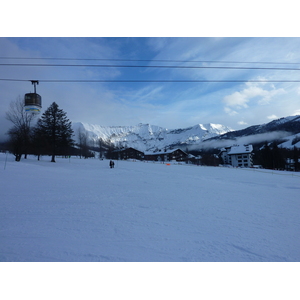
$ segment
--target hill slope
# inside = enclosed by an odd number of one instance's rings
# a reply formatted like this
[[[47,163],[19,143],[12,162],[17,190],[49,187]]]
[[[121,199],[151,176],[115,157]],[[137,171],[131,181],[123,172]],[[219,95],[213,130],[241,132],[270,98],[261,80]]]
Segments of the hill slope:
[[[300,148],[300,115],[296,116],[290,116],[285,118],[281,118],[262,125],[257,125],[251,126],[241,130],[228,132],[224,134],[214,137],[208,140],[203,143],[202,147],[215,147],[235,144],[233,143],[241,144],[260,143],[265,142],[280,141],[279,146],[286,148],[292,148],[295,146]]]

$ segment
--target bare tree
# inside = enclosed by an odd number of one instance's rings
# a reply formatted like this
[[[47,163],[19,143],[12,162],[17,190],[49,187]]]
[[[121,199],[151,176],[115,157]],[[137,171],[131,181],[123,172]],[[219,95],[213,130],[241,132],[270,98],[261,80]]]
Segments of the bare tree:
[[[78,145],[80,149],[80,159],[82,155],[85,158],[91,157],[91,153],[92,154],[89,150],[88,139],[88,135],[86,131],[84,129],[80,128],[79,130],[78,128],[78,141],[79,141]]]
[[[104,147],[103,147],[105,143],[104,142],[102,138],[100,136],[98,140],[99,152],[99,159],[103,159],[103,157]]]
[[[13,123],[13,127],[8,130],[8,134],[10,137],[10,141],[11,149],[16,158],[16,161],[19,161],[23,153],[26,160],[30,144],[31,124],[36,117],[36,114],[32,112],[26,112],[24,108],[24,103],[23,99],[19,96],[16,100],[11,102],[9,110],[6,114],[6,119]]]

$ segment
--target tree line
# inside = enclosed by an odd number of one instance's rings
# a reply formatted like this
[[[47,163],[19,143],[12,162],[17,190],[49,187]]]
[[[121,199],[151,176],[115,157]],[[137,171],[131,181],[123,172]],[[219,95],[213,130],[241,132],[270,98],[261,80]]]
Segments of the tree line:
[[[261,148],[254,151],[254,155],[255,163],[260,165],[266,169],[271,169],[284,170],[289,169],[288,160],[293,160],[293,167],[294,171],[300,171],[300,165],[299,161],[300,157],[300,150],[295,146],[291,149],[282,148],[278,147],[277,142],[269,143],[264,144]]]
[[[47,155],[51,156],[51,162],[55,162],[55,157],[58,155],[71,155],[71,150],[75,143],[72,137],[74,133],[71,126],[71,122],[67,117],[66,112],[59,108],[58,104],[54,102],[50,105],[37,121],[35,125],[32,126],[37,117],[37,116],[34,112],[25,112],[23,100],[19,97],[16,101],[11,102],[9,111],[6,114],[6,119],[13,123],[13,127],[8,130],[9,139],[8,142],[9,151],[14,154],[16,161],[20,161],[23,154],[26,159],[28,154],[36,154],[39,160],[41,155]]]
[[[10,103],[10,107],[8,112],[6,112],[6,119],[12,122],[13,126],[7,132],[9,138],[6,144],[3,148],[7,149],[14,154],[16,161],[20,161],[22,156],[26,159],[28,154],[36,155],[39,161],[41,155],[46,155],[51,156],[51,162],[55,162],[56,155],[65,156],[76,155],[85,158],[95,157],[95,151],[99,152],[99,158],[101,159],[113,152],[115,148],[111,142],[107,142],[99,138],[95,146],[91,146],[87,134],[84,130],[79,130],[78,135],[78,143],[75,143],[73,130],[71,121],[67,117],[66,112],[59,108],[58,104],[54,101],[37,120],[37,114],[25,111],[24,106],[24,100],[20,98]]]
[[[278,144],[283,141],[275,141],[271,143],[263,143],[253,144],[253,150],[252,155],[253,165],[258,165],[265,169],[289,170],[300,171],[300,149],[295,146],[291,149],[284,148],[278,147]],[[220,164],[224,164],[224,162],[219,155],[219,149],[206,149],[208,150],[196,151],[191,151],[190,153],[196,156],[201,156],[201,164],[209,166],[217,166]],[[300,139],[296,138],[292,141],[292,145],[296,144]],[[292,167],[288,163],[289,161],[292,162]]]

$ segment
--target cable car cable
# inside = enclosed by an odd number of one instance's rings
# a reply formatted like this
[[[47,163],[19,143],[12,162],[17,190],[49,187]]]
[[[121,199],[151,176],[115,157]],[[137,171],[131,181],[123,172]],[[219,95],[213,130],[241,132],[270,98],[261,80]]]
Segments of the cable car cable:
[[[63,80],[55,79],[51,80],[51,79],[43,79],[38,82],[57,83],[243,83],[247,82],[258,83],[299,83],[300,79],[298,80],[255,80],[241,79],[235,80],[237,79],[219,80],[163,80],[165,79],[158,80],[144,80],[140,79],[134,80],[127,79],[123,80],[104,80],[106,79],[100,80],[84,80],[61,79]],[[0,81],[7,81],[18,82],[31,81],[33,80],[19,79],[5,79],[1,78]]]
[[[139,65],[103,65],[81,64],[6,64],[0,63],[0,66],[11,66],[34,67],[91,67],[110,68],[114,67],[115,68],[170,68],[197,69],[225,69],[248,70],[281,70],[300,71],[300,69],[298,68],[283,68],[277,67],[279,68],[273,67],[247,67],[213,66],[167,66],[151,65],[147,66]]]
[[[192,63],[226,63],[226,64],[230,63],[239,64],[288,64],[295,64],[299,65],[300,63],[298,62],[269,62],[263,61],[265,62],[251,61],[248,62],[244,61],[225,61],[203,60],[178,60],[156,59],[135,59],[137,60],[131,59],[117,59],[111,58],[113,59],[107,58],[49,58],[43,58],[17,57],[0,57],[0,59],[4,59],[31,60],[56,60],[77,61],[121,61],[142,62],[171,62]]]

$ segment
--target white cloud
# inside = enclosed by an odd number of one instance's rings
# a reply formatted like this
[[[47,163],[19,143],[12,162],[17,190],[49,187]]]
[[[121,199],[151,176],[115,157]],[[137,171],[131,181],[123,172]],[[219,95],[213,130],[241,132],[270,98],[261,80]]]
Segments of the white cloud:
[[[239,113],[235,111],[228,107],[225,107],[224,110],[228,115],[233,116]]]
[[[225,111],[230,115],[232,115],[232,107],[236,109],[248,108],[251,100],[257,99],[257,104],[262,105],[269,104],[273,97],[279,94],[285,93],[284,89],[280,88],[281,89],[276,89],[273,84],[271,87],[271,91],[258,86],[259,85],[263,85],[266,83],[249,83],[249,82],[245,84],[248,86],[241,91],[237,91],[231,94],[224,97],[223,102],[225,105]]]
[[[293,115],[300,115],[300,109],[299,109],[295,111]]]
[[[243,121],[239,121],[238,124],[241,125],[247,125],[248,123]]]
[[[234,92],[233,94],[226,96],[225,96],[223,101],[226,105],[227,106],[234,107],[238,109],[242,108],[242,107],[246,108],[248,107],[247,102],[249,101],[244,93],[238,92]]]
[[[238,137],[234,139],[214,140],[210,140],[204,141],[201,145],[202,148],[221,147],[225,147],[230,146],[234,144],[245,144],[258,143],[267,141],[271,141],[275,139],[280,139],[289,136],[290,134],[289,132],[281,131],[277,131],[273,132],[269,132],[261,134],[257,134],[246,136]]]
[[[147,102],[160,97],[160,95],[163,89],[163,86],[155,87],[150,86],[146,86],[146,87],[140,89],[131,94],[134,94],[130,97],[135,100],[136,99],[141,102]]]
[[[273,120],[278,119],[278,117],[277,116],[273,114],[274,115],[267,116],[268,119]]]
[[[285,93],[284,89],[274,89],[270,91],[266,91],[264,90],[262,94],[263,97],[258,101],[258,104],[262,105],[269,104],[273,97],[279,94],[283,94]]]

